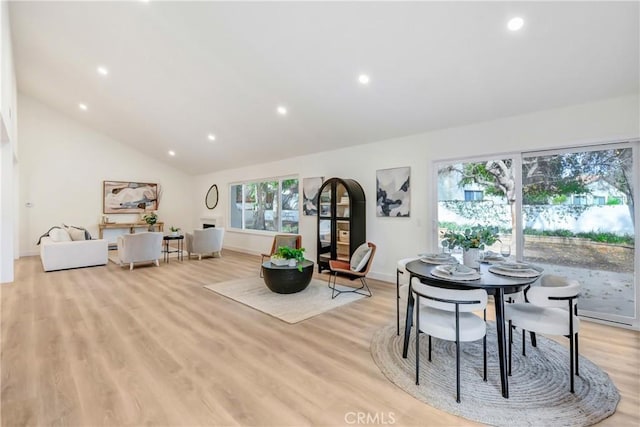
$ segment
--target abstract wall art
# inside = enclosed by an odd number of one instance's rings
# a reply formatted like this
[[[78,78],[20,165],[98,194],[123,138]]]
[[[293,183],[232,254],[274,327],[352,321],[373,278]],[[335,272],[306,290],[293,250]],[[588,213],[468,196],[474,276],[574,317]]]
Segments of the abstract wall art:
[[[303,178],[303,214],[306,215],[314,216],[318,214],[318,193],[323,181],[323,177],[314,177],[312,178]]]
[[[410,167],[395,168],[379,170],[376,173],[376,215],[379,217],[410,217],[410,202],[411,198],[410,185]]]
[[[147,211],[153,211],[158,209],[158,185],[154,183],[124,182],[118,181],[103,181],[103,213],[108,214],[122,214],[139,213]]]

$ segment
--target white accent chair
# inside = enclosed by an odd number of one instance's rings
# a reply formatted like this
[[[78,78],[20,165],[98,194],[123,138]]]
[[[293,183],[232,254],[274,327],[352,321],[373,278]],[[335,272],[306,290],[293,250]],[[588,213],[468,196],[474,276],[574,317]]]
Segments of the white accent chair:
[[[484,371],[483,380],[487,381],[486,342],[486,321],[472,312],[481,310],[485,311],[486,316],[487,293],[484,289],[464,290],[446,289],[422,284],[419,279],[414,277],[411,282],[412,290],[416,298],[416,322],[415,337],[416,359],[416,385],[419,385],[419,336],[421,331],[429,336],[429,361],[431,361],[431,337],[456,342],[456,402],[460,403],[460,342],[469,342],[483,339],[483,359]]]
[[[201,229],[193,230],[193,233],[185,233],[186,245],[186,249],[189,259],[191,258],[191,254],[198,255],[198,259],[201,260],[203,255],[209,255],[221,257],[221,252],[223,244],[225,228],[212,227],[200,230]]]
[[[159,260],[162,254],[163,232],[141,232],[139,233],[122,235],[118,237],[117,244],[118,256],[120,265],[129,264],[132,271],[135,263],[148,262],[152,262],[159,267]]]
[[[574,394],[574,365],[576,375],[579,375],[578,358],[578,334],[580,323],[577,313],[577,305],[575,301],[578,297],[581,285],[577,280],[566,278],[561,276],[548,274],[540,277],[540,286],[534,286],[525,291],[525,297],[528,302],[509,304],[505,304],[505,319],[509,324],[509,374],[511,374],[512,332],[512,326],[519,327],[523,330],[523,355],[525,355],[525,331],[545,334],[566,336],[570,341],[570,391]]]

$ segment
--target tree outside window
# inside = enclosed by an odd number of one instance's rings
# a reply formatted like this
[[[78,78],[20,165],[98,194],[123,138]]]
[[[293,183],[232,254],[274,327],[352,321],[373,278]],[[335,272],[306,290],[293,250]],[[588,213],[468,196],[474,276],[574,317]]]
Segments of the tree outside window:
[[[234,184],[230,186],[230,190],[232,202],[230,207],[231,227],[249,230],[256,230],[298,233],[298,178],[281,178]]]

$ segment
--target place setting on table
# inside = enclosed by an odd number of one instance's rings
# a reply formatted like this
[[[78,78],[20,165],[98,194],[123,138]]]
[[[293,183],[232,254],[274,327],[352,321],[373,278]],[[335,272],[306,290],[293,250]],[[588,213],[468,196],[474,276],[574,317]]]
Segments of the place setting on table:
[[[496,263],[489,266],[488,271],[494,274],[509,277],[534,278],[541,275],[543,271],[542,268],[526,262],[516,261],[505,261]]]
[[[430,253],[418,253],[419,259],[422,263],[429,264],[435,266],[429,271],[430,275],[436,278],[455,281],[467,281],[480,280],[482,272],[480,264],[488,264],[486,271],[501,276],[519,278],[535,278],[541,275],[543,271],[542,268],[530,263],[521,261],[512,261],[508,259],[510,255],[510,249],[504,249],[504,244],[500,254],[490,250],[479,252],[477,267],[471,267],[460,263],[458,259],[450,253],[446,252]]]
[[[418,254],[420,261],[429,264],[439,265],[448,264],[458,264],[458,260],[449,253],[442,252],[440,253],[422,253]]]
[[[461,264],[446,264],[444,265],[436,265],[431,271],[431,275],[438,278],[459,281],[467,281],[480,279],[480,272],[474,269]]]

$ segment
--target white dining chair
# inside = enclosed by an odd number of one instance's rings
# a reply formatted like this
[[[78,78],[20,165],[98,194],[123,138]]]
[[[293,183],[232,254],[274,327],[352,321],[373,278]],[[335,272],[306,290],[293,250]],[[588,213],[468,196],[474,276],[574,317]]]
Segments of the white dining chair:
[[[412,291],[415,295],[416,321],[415,337],[416,353],[416,385],[419,385],[419,336],[421,331],[429,336],[428,358],[431,362],[431,337],[456,342],[456,402],[460,403],[460,342],[469,342],[483,339],[483,380],[487,381],[486,342],[486,320],[471,312],[482,310],[486,313],[487,293],[484,289],[461,290],[441,288],[422,284],[418,278],[413,278],[411,283]]]
[[[526,355],[525,348],[526,331],[545,334],[566,336],[570,340],[569,351],[570,361],[569,365],[570,379],[570,391],[574,394],[574,373],[579,376],[578,353],[578,334],[580,323],[577,313],[577,300],[581,285],[577,280],[555,275],[543,275],[540,280],[540,285],[530,287],[525,293],[525,297],[528,302],[509,304],[505,304],[505,319],[508,323],[510,335],[513,327],[520,327],[523,331],[522,337],[523,355]],[[509,343],[509,374],[511,374],[512,337],[510,336]]]
[[[409,284],[409,275],[406,269],[406,265],[410,262],[414,261],[419,259],[419,257],[414,257],[412,258],[404,258],[397,261],[396,282],[396,297],[397,331],[397,335],[399,335],[400,317],[400,304],[401,296],[400,289],[401,287]]]

